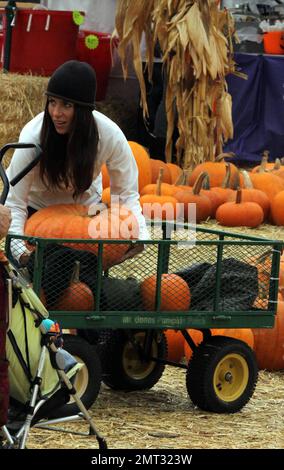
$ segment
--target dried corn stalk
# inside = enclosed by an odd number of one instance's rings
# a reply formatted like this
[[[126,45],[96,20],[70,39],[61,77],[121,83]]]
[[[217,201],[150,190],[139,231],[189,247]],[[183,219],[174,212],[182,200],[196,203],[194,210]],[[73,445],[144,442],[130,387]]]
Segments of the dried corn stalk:
[[[155,42],[158,40],[162,51],[162,59],[167,77],[166,103],[167,127],[166,159],[170,162],[174,126],[178,125],[179,135],[176,145],[178,162],[186,169],[192,167],[201,161],[214,160],[214,156],[222,151],[223,143],[233,136],[232,112],[232,102],[226,86],[225,76],[229,73],[235,73],[235,64],[232,58],[233,51],[232,38],[234,31],[233,19],[228,12],[219,10],[216,0],[118,0],[116,16],[116,33],[120,40],[118,50],[122,63],[125,79],[127,75],[127,65],[128,49],[132,48],[134,66],[140,85],[144,116],[147,116],[147,105],[140,50],[140,42],[144,31],[147,48],[147,62],[150,73],[152,69]]]

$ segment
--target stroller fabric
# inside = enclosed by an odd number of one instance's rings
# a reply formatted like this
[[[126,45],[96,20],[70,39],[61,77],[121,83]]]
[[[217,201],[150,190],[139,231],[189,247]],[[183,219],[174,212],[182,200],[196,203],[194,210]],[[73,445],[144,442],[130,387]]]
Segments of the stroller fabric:
[[[5,346],[6,342],[7,314],[7,294],[6,290],[5,279],[6,275],[4,267],[0,263],[0,427],[7,423],[7,417],[9,401],[9,393],[8,370],[8,362],[6,359],[6,355]]]
[[[19,350],[30,372],[32,378],[35,377],[41,352],[41,339],[42,335],[40,329],[36,326],[34,317],[30,309],[40,312],[42,316],[47,317],[48,313],[45,308],[32,289],[28,287],[22,287],[20,295],[21,297],[17,302],[12,311],[11,319],[9,329],[16,341]],[[18,357],[9,338],[6,343],[6,348],[7,358],[9,362],[9,372],[10,396],[19,402],[25,404],[30,398],[30,390],[31,384],[29,378],[21,365]],[[57,371],[52,367],[48,351],[46,357],[41,387],[41,396],[46,397],[52,394],[60,385]],[[77,364],[67,374],[69,378],[73,376],[82,365]],[[30,305],[30,308],[21,306],[21,299],[25,305]]]

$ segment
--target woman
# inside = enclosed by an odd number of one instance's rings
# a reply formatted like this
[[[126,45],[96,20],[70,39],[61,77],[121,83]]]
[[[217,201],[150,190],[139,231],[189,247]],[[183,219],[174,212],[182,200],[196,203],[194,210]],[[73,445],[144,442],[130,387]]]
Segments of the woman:
[[[20,134],[19,141],[40,144],[43,150],[40,163],[14,187],[10,189],[6,203],[12,213],[11,233],[23,234],[27,217],[40,208],[55,204],[77,203],[92,206],[101,202],[102,184],[101,167],[105,162],[108,168],[110,179],[111,194],[119,197],[119,203],[126,205],[135,215],[139,224],[139,239],[149,238],[144,218],[139,203],[137,166],[125,136],[116,124],[108,118],[95,110],[96,77],[93,69],[88,63],[71,60],[65,63],[56,70],[49,80],[46,93],[47,99],[45,110],[27,123]],[[34,151],[29,148],[15,151],[7,172],[10,180],[33,159]],[[23,265],[27,264],[30,253],[22,242],[18,241],[11,246],[14,256]],[[132,256],[143,249],[143,245],[139,243],[134,250],[130,250],[119,262]]]

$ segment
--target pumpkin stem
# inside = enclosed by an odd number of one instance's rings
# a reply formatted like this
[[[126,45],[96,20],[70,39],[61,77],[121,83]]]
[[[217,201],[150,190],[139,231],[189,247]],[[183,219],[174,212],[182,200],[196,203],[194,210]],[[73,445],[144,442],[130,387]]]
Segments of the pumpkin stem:
[[[156,185],[157,185],[156,191],[156,195],[161,196],[161,186],[163,178],[164,169],[161,167],[159,170],[159,174]]]
[[[236,204],[240,204],[242,201],[242,191],[239,187],[237,190],[236,197]]]
[[[192,189],[192,193],[196,195],[199,195],[200,191],[202,188],[204,179],[205,179],[208,174],[207,172],[202,172],[198,177],[196,180]]]
[[[182,184],[184,185],[188,185],[188,181],[191,170],[190,169],[186,169],[185,171],[184,169],[184,179]]]
[[[206,190],[210,190],[210,177],[208,173],[206,172],[205,171],[205,176],[202,183],[202,188]]]
[[[281,160],[278,158],[276,158],[274,165],[273,170],[277,170],[281,169]]]
[[[174,186],[181,185],[184,179],[184,173],[182,172],[178,177],[174,183]]]
[[[259,173],[263,173],[266,172],[266,168],[268,161],[269,156],[269,152],[267,150],[263,152],[263,156],[262,157],[260,166],[258,170]]]
[[[222,183],[222,188],[226,188],[224,189],[230,188],[231,169],[231,167],[230,162],[225,164],[226,167],[226,171],[225,176]]]
[[[250,177],[248,172],[245,170],[241,170],[242,176],[243,174],[244,182],[244,187],[247,189],[252,189],[254,188]]]
[[[233,176],[233,180],[230,186],[231,188],[235,190],[240,188],[241,184],[240,183],[240,174],[239,169]]]
[[[80,272],[80,261],[76,260],[74,264],[73,273],[72,271],[71,279],[71,283],[75,283],[75,284],[80,282],[79,278]]]
[[[223,152],[225,153],[220,153],[219,155],[215,157],[215,162],[219,162],[223,161],[225,157],[234,157],[237,155],[233,152]]]

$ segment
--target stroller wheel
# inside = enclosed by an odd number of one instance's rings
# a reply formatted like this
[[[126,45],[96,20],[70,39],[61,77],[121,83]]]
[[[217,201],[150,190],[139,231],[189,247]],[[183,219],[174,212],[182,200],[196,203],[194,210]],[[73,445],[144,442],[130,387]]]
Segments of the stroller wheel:
[[[77,361],[84,364],[80,371],[75,375],[74,386],[85,407],[89,409],[95,401],[99,393],[101,384],[101,364],[95,348],[82,338],[74,335],[64,335],[64,349],[74,356]],[[69,416],[79,413],[79,410],[73,398],[71,396],[69,402],[53,411],[49,414],[49,418],[53,418]]]

